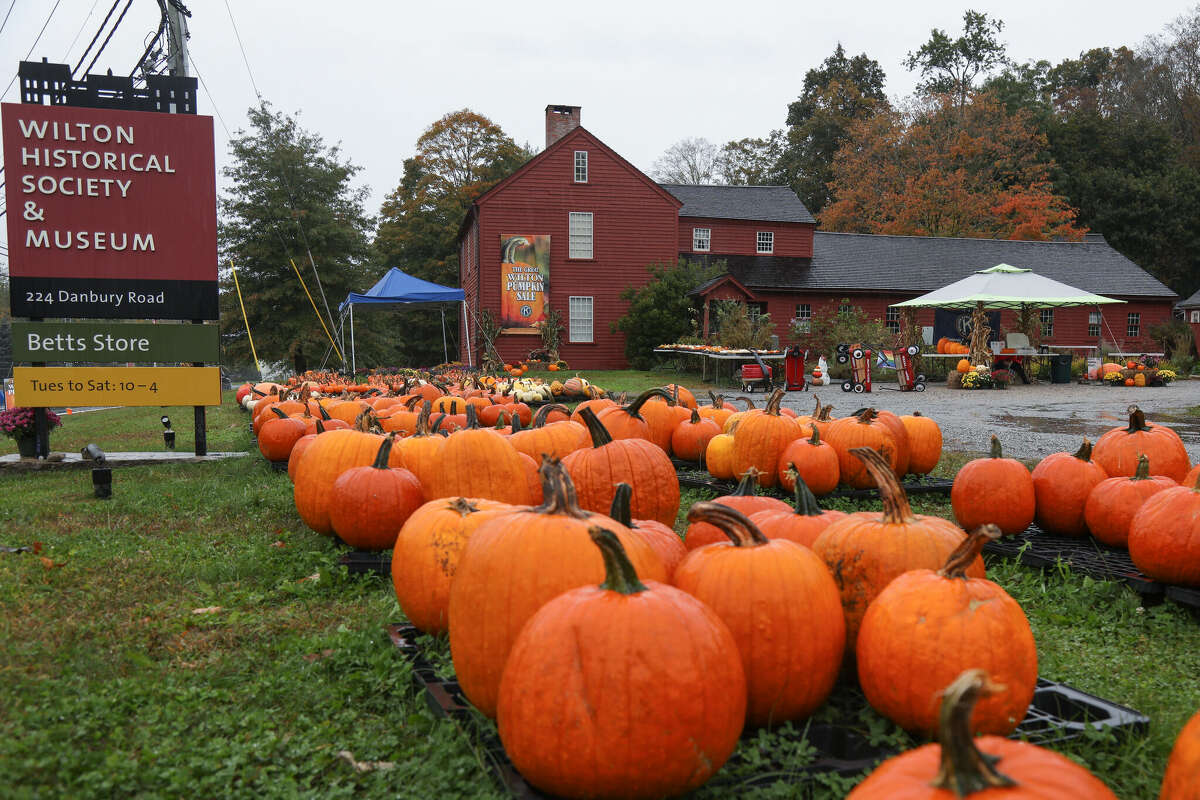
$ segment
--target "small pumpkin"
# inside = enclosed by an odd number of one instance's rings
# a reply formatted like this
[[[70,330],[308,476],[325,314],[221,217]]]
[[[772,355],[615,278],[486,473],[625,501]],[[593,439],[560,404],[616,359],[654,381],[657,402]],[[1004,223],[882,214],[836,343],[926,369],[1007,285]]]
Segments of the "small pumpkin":
[[[813,426],[809,438],[801,437],[789,443],[780,456],[777,468],[780,487],[792,492],[796,485],[794,475],[799,475],[813,495],[826,495],[835,490],[839,481],[839,460],[837,451],[829,444],[821,440],[819,430]]]
[[[725,480],[732,479],[734,475],[733,466],[733,447],[734,437],[732,433],[722,433],[709,440],[704,456],[704,466],[714,478]]]
[[[669,395],[659,387],[645,391],[628,405],[607,407],[598,412],[594,412],[613,439],[641,439],[652,441],[649,424],[641,413],[643,409],[651,398],[657,397],[668,399]]]
[[[796,471],[794,465],[789,464],[787,470],[790,474],[789,481],[793,484],[794,498],[794,510],[783,511],[775,508],[755,512],[749,517],[769,539],[783,538],[810,547],[824,530],[832,523],[845,517],[845,513],[834,510],[822,510],[803,479]]]
[[[908,434],[910,450],[909,472],[915,474],[929,474],[938,464],[942,450],[943,439],[940,427],[935,421],[923,415],[917,410],[910,415],[901,416],[901,420]]]
[[[968,359],[964,358],[958,361],[956,367],[956,371],[960,373],[965,373],[970,372],[972,368],[970,363]]]
[[[1025,530],[1034,519],[1036,496],[1033,479],[1028,468],[1017,460],[1004,457],[999,439],[992,434],[990,457],[973,460],[964,465],[954,479],[951,491],[951,504],[957,521],[963,529],[973,529],[985,524],[996,524],[1005,535],[1013,535]]]
[[[693,408],[688,419],[678,423],[671,435],[669,451],[677,458],[686,461],[699,462],[712,438],[720,434],[720,428],[714,420],[702,418],[697,409]]]
[[[759,511],[774,510],[791,513],[789,506],[783,501],[773,497],[758,495],[757,471],[751,469],[744,474],[736,489],[730,494],[715,498],[713,502],[735,509],[749,516]],[[689,551],[708,544],[727,541],[727,536],[721,529],[702,520],[689,523],[684,538],[685,545]]]
[[[889,462],[889,470],[897,473],[898,461],[898,449],[890,428],[877,421],[877,414],[874,408],[866,408],[854,415],[836,420],[821,435],[837,451],[839,462],[839,481],[853,488],[860,489],[874,487],[873,477],[862,462],[850,453],[855,448],[868,447],[884,454]]]
[[[1036,501],[1035,519],[1041,528],[1050,533],[1068,536],[1084,536],[1088,530],[1085,517],[1085,508],[1088,497],[1095,486],[1108,478],[1103,468],[1091,460],[1092,444],[1086,438],[1075,454],[1063,452],[1052,454],[1038,463],[1032,472]]]
[[[368,466],[354,467],[343,472],[334,482],[330,504],[330,523],[336,535],[353,548],[366,550],[377,550],[393,548],[400,529],[411,514],[423,503],[422,488],[417,478],[409,470],[389,465],[395,433],[382,437],[374,462]]]

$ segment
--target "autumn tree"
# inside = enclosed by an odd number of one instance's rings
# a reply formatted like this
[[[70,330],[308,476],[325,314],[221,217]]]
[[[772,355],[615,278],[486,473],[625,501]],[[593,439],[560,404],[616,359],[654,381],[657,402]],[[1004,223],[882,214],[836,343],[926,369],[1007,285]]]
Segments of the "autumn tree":
[[[849,58],[840,42],[834,52],[818,67],[807,71],[800,97],[788,105],[786,143],[778,169],[810,211],[817,213],[830,201],[828,184],[831,180],[834,155],[847,138],[849,129],[855,121],[867,118],[888,107],[884,87],[886,76],[878,62],[863,53]]]
[[[301,350],[312,366],[319,366],[330,343],[290,262],[295,260],[328,328],[333,328],[325,305],[336,314],[337,303],[350,291],[364,291],[377,277],[369,262],[369,233],[373,222],[363,209],[367,188],[351,185],[360,168],[343,158],[339,145],[327,145],[320,135],[301,128],[297,117],[277,112],[265,101],[249,110],[249,130],[241,130],[229,141],[233,162],[222,171],[230,186],[219,202],[219,246],[223,265],[234,262],[258,356],[265,362],[288,362]],[[225,346],[223,363],[252,363],[250,347],[231,274],[226,269],[221,280],[221,329]],[[368,349],[383,337],[369,325],[356,332]],[[335,356],[329,363],[340,368]]]
[[[415,154],[404,161],[401,182],[384,200],[374,246],[384,267],[397,267],[414,276],[444,285],[459,286],[459,265],[456,245],[458,230],[473,200],[522,165],[532,154],[529,148],[517,145],[495,122],[467,108],[446,114],[427,128],[417,140]],[[433,364],[443,359],[440,309],[419,306],[402,310],[404,335],[400,337],[398,361],[405,364]],[[458,330],[458,307],[445,309],[447,331],[453,336]]]
[[[686,184],[712,184],[717,182],[719,149],[715,144],[702,137],[689,137],[672,144],[653,164],[650,173],[655,180],[665,183]]]
[[[1033,239],[1080,239],[1085,231],[1074,224],[1075,213],[1063,197],[1052,192],[1046,138],[1033,129],[1028,112],[1009,113],[993,96],[973,95],[962,109],[956,109],[950,96],[923,101],[909,110],[888,110],[856,123],[834,161],[834,202],[820,214],[823,229],[871,233],[935,236],[967,236]]]
[[[963,33],[955,39],[941,29],[933,29],[929,40],[917,50],[909,53],[903,63],[910,70],[919,69],[921,76],[918,90],[927,95],[947,95],[953,98],[955,107],[960,109],[966,106],[968,95],[976,89],[976,80],[1008,62],[1005,45],[997,39],[1005,24],[1001,20],[989,18],[986,14],[967,9],[963,16]]]

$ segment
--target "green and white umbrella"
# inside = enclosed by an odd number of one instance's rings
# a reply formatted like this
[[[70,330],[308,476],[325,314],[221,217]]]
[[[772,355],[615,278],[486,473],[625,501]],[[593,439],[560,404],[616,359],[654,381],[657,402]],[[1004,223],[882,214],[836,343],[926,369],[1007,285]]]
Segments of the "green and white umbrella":
[[[1018,309],[1025,307],[1044,308],[1122,303],[1127,302],[1094,294],[1043,276],[1028,269],[1023,269],[1004,264],[978,271],[967,277],[924,295],[892,305],[899,308],[917,308],[976,309],[981,305],[987,309]]]

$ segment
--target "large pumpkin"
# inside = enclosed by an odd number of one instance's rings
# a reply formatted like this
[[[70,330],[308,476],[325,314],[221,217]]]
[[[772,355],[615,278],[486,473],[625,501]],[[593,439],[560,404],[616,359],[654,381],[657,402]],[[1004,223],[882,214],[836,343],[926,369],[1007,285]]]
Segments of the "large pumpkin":
[[[970,797],[1016,800],[1117,800],[1116,796],[1098,779],[1084,768],[1062,755],[1026,742],[988,735],[975,738],[971,726],[972,711],[979,697],[1005,691],[1005,687],[989,679],[984,669],[972,669],[963,673],[944,691],[940,710],[937,741],[906,752],[883,763],[847,796],[847,800],[959,800]]]
[[[306,427],[303,421],[286,415],[282,410],[273,407],[257,435],[259,449],[265,459],[272,462],[287,461],[294,446],[306,433]]]
[[[966,537],[966,533],[950,521],[937,517],[913,514],[907,498],[888,462],[881,454],[869,448],[855,448],[850,454],[863,462],[878,486],[883,504],[883,512],[857,512],[828,526],[813,543],[813,550],[824,559],[839,586],[847,623],[847,652],[852,654],[862,617],[871,601],[897,576],[912,569],[938,569]],[[969,577],[985,577],[983,562],[977,558],[966,571]]]
[[[984,545],[1002,535],[996,526],[985,526],[970,533],[939,570],[917,569],[898,576],[872,601],[863,618],[856,646],[859,682],[870,705],[904,729],[930,735],[936,733],[939,700],[942,689],[965,669],[981,668],[1008,689],[976,706],[972,720],[976,732],[1007,736],[1023,721],[1037,685],[1037,650],[1029,623],[1019,604],[998,585],[986,579],[968,577],[965,570],[977,561]]]
[[[745,473],[736,489],[730,494],[715,498],[714,502],[733,508],[748,516],[760,511],[773,510],[791,513],[791,509],[785,502],[773,497],[758,495],[757,471],[751,469]],[[708,544],[727,541],[727,536],[721,529],[702,520],[698,520],[690,523],[685,533],[685,545],[689,551]]]
[[[1178,434],[1166,426],[1147,423],[1143,412],[1136,404],[1128,407],[1129,421],[1127,426],[1113,428],[1100,437],[1093,450],[1093,458],[1105,471],[1109,477],[1131,476],[1135,473],[1139,456],[1143,454],[1149,458],[1150,474],[1167,476],[1178,482],[1184,478],[1191,466],[1186,450]]]
[[[1192,486],[1179,486],[1167,489],[1152,496],[1136,511],[1130,525],[1128,544],[1130,558],[1143,573],[1161,582],[1189,586],[1200,586],[1200,480]]]
[[[425,486],[425,495],[428,499],[457,496],[480,497],[518,505],[529,504],[533,499],[524,465],[519,454],[502,434],[487,428],[470,427],[450,434],[438,452],[436,468],[425,468],[420,475]],[[469,425],[477,425],[474,406],[467,406],[466,414]]]
[[[652,441],[649,425],[640,412],[652,397],[669,398],[666,392],[656,387],[644,392],[628,405],[616,405],[593,412],[604,425],[613,439],[641,439]],[[667,436],[669,441],[669,430]]]
[[[808,716],[827,699],[840,669],[845,643],[845,629],[838,589],[824,563],[810,549],[784,539],[768,540],[749,518],[738,511],[717,503],[697,503],[687,512],[690,523],[702,521],[718,527],[729,539],[691,551],[676,570],[674,583],[712,608],[731,630],[742,660],[748,689],[747,723],[752,726],[773,726]]]
[[[836,420],[821,432],[822,439],[828,442],[838,454],[840,482],[857,489],[869,488],[875,485],[873,478],[860,459],[855,458],[850,452],[856,448],[867,447],[884,454],[889,463],[889,469],[894,473],[898,471],[898,449],[890,428],[877,421],[877,414],[874,409],[866,408],[854,415]]]
[[[515,641],[501,681],[497,715],[500,738],[511,761],[529,783],[556,797],[655,798],[680,795],[700,786],[721,767],[732,752],[741,733],[746,706],[745,678],[732,635],[715,613],[691,595],[650,579],[642,580],[613,532],[593,526],[589,534],[603,552],[604,582],[594,581],[549,600],[528,622]],[[540,562],[533,567],[540,572],[556,568],[554,562]]]
[[[334,532],[329,516],[334,484],[339,476],[348,469],[373,463],[383,436],[343,428],[318,435],[307,448],[297,465],[293,491],[296,508],[303,521],[314,531],[328,535]]]
[[[780,415],[780,404],[785,393],[781,390],[775,390],[764,409],[747,412],[738,425],[733,441],[733,467],[735,476],[742,476],[750,467],[759,471],[758,480],[765,487],[774,487],[778,482],[778,468],[780,456],[788,444],[800,436],[801,432],[792,419]]]
[[[592,511],[607,512],[611,506],[617,483],[626,482],[633,486],[632,513],[635,518],[656,520],[672,527],[678,514],[680,499],[680,490],[678,477],[666,453],[648,440],[637,438],[613,440],[605,426],[588,408],[581,416],[590,433],[593,445],[572,452],[563,458],[562,463],[575,485],[581,507]]]
[[[485,499],[456,497],[433,500],[415,510],[401,528],[395,542],[391,564],[393,585],[401,610],[414,626],[427,633],[438,635],[448,630],[450,588],[462,551],[470,537],[479,526],[496,516],[513,510],[513,506]]]
[[[547,457],[540,466],[545,500],[540,506],[504,513],[480,526],[470,538],[462,554],[450,592],[449,618],[451,654],[459,684],[472,703],[488,716],[495,716],[501,675],[511,647],[523,625],[545,602],[570,589],[604,580],[603,560],[587,533],[588,528],[597,524],[615,532],[641,575],[654,580],[666,580],[665,569],[655,552],[638,536],[603,514],[588,512],[579,507],[571,479],[561,463]]]
[[[973,529],[985,524],[996,524],[1006,536],[1023,532],[1034,519],[1036,496],[1033,479],[1027,466],[1014,459],[1004,457],[999,439],[992,435],[990,457],[972,460],[963,466],[954,479],[951,491],[951,504],[957,521],[963,529]]]
[[[383,437],[372,465],[352,467],[341,474],[334,483],[329,510],[330,523],[337,536],[352,547],[365,550],[393,549],[399,531],[409,517],[423,502],[422,488],[418,480],[409,470],[388,465],[395,433]]]
[[[1200,800],[1200,712],[1197,712],[1185,725],[1177,737],[1168,761],[1160,791],[1159,800]]]
[[[1069,536],[1082,536],[1086,534],[1085,508],[1087,500],[1095,486],[1108,478],[1102,467],[1091,460],[1092,444],[1086,438],[1075,454],[1063,452],[1052,454],[1038,463],[1032,472],[1036,501],[1035,519],[1041,528],[1050,533]]]
[[[1127,547],[1130,527],[1135,514],[1148,499],[1158,493],[1177,486],[1176,482],[1164,476],[1150,476],[1149,471],[1149,460],[1144,456],[1140,456],[1137,469],[1132,477],[1114,477],[1103,480],[1094,487],[1085,501],[1084,514],[1085,523],[1089,531],[1099,540],[1114,547]]]

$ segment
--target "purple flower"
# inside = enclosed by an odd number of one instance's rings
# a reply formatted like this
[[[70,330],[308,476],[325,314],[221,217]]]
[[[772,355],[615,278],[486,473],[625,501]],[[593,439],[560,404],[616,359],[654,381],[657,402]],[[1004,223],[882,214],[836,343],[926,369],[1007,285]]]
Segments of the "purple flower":
[[[0,430],[12,438],[24,438],[35,435],[35,413],[32,408],[24,407],[17,407],[0,412]],[[48,426],[51,430],[61,424],[61,418],[52,411],[46,409]]]

